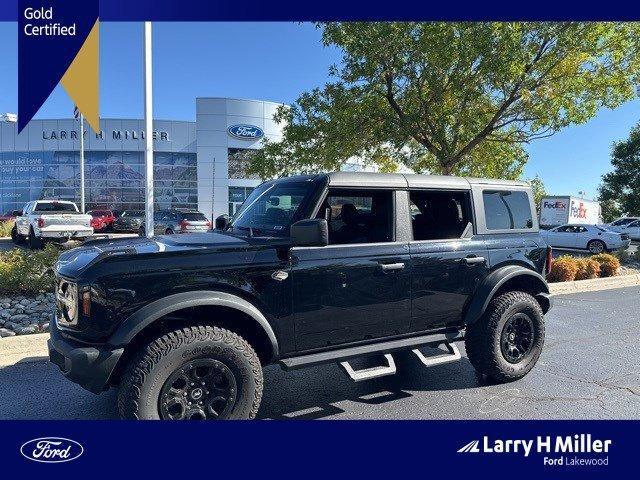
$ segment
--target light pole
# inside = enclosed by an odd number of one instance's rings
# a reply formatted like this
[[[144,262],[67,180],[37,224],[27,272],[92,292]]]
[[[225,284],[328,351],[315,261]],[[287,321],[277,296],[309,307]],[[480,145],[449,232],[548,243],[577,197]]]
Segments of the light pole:
[[[152,31],[151,22],[144,22],[144,94],[145,146],[145,177],[146,181],[145,188],[145,231],[147,238],[153,237],[154,231],[154,202],[153,179],[153,120],[152,97]]]
[[[85,170],[84,147],[84,119],[83,114],[80,114],[79,120],[80,122],[80,196],[81,212],[85,214]]]

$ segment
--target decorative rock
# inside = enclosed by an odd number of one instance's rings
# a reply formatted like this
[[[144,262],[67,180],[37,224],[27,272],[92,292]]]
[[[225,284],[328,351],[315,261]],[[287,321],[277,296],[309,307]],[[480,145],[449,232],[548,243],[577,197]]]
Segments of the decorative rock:
[[[6,337],[15,336],[16,334],[16,333],[8,329],[4,328],[0,328],[0,337]]]
[[[19,327],[14,331],[19,335],[33,334],[37,332],[37,331],[36,327],[32,326],[27,326],[23,327]]]

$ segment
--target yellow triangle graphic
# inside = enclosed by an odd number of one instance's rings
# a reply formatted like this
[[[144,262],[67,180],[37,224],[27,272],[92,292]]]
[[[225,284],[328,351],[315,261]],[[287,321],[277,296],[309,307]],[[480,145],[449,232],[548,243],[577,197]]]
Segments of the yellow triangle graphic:
[[[61,82],[67,93],[95,132],[100,132],[99,119],[99,20],[97,20],[91,30],[87,38],[73,61],[62,78]]]

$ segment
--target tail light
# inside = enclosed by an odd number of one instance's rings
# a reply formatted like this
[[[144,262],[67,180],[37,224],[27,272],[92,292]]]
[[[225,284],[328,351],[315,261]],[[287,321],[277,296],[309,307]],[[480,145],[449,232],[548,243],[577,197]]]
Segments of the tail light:
[[[179,223],[181,230],[186,230],[189,224],[186,220],[183,220]]]
[[[213,225],[211,221],[207,221],[207,225],[208,229],[212,229]]]
[[[45,225],[45,219],[43,218],[38,218],[38,226],[39,228],[43,228]]]
[[[551,246],[547,246],[546,259],[545,268],[545,272],[546,274],[550,273],[553,261],[553,251]]]

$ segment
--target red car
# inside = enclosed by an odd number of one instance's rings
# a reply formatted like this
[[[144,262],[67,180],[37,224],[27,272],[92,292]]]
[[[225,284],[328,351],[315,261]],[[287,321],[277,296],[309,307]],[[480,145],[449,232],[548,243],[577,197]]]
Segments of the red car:
[[[94,231],[102,231],[113,228],[111,227],[115,219],[113,212],[109,210],[92,210],[87,213],[92,216],[91,223],[91,227],[93,227]]]

